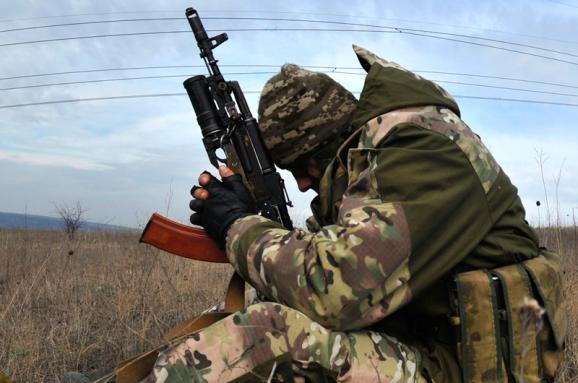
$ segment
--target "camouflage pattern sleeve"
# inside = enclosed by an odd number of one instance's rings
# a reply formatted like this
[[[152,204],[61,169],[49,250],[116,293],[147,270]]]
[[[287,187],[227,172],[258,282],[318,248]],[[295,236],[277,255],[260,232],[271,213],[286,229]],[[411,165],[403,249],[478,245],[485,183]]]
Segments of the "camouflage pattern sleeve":
[[[231,262],[243,277],[269,298],[297,309],[318,322],[332,328],[345,329],[362,328],[380,319],[409,300],[410,296],[406,283],[409,276],[407,263],[410,252],[407,223],[400,205],[381,202],[372,198],[352,195],[344,201],[338,224],[324,227],[317,234],[309,233],[299,229],[290,231],[272,226],[269,220],[259,216],[251,216],[238,220],[229,231],[228,252]]]

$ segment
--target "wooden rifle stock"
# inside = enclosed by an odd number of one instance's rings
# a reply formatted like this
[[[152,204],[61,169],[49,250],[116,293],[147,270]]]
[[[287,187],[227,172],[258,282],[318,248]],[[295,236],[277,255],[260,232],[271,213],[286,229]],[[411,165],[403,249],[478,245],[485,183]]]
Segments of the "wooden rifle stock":
[[[140,242],[146,243],[164,251],[186,258],[209,262],[220,263],[229,263],[225,253],[206,233],[203,229],[191,227],[173,221],[157,213],[153,213],[140,238]]]

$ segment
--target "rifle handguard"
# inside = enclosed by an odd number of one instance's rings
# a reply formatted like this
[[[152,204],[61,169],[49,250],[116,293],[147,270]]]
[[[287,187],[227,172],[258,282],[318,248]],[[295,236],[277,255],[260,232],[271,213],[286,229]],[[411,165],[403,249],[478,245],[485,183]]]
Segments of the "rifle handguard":
[[[220,249],[216,243],[209,237],[203,229],[187,226],[171,220],[157,213],[153,213],[140,238],[140,242],[146,243],[164,251],[186,258],[203,261],[217,263],[227,263],[229,262],[224,251]]]

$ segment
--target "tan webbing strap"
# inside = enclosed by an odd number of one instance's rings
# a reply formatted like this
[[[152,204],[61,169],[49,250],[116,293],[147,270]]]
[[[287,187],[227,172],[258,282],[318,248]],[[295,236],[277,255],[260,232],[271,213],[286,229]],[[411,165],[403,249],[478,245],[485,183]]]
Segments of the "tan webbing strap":
[[[180,323],[167,332],[166,338],[172,340],[171,341],[158,347],[153,350],[146,352],[119,364],[116,369],[116,383],[136,383],[142,380],[151,372],[153,368],[159,353],[161,351],[171,344],[176,343],[190,335],[199,331],[228,316],[233,312],[241,310],[244,306],[244,282],[241,277],[235,273],[232,277],[228,287],[225,299],[225,312],[207,313]]]
[[[497,318],[497,307],[496,298],[492,286],[491,276],[484,270],[476,270],[469,272],[461,273],[456,276],[456,284],[459,301],[459,308],[461,320],[461,363],[464,382],[478,383],[487,382],[504,382],[504,369],[502,361],[500,348],[498,343],[499,335],[499,330]]]
[[[126,361],[121,362],[117,367],[115,372],[116,376],[116,383],[136,383],[143,379],[151,372],[159,352],[167,345],[163,345],[153,350],[146,352]]]
[[[540,364],[537,341],[537,335],[535,326],[525,329],[522,328],[522,319],[520,315],[520,309],[524,302],[524,298],[530,298],[533,296],[529,279],[523,268],[519,265],[512,265],[495,269],[493,271],[500,279],[502,283],[502,289],[505,296],[506,312],[509,328],[508,340],[509,346],[509,369],[517,381],[532,383],[541,381]]]
[[[236,273],[234,273],[230,280],[226,294],[225,301],[225,312],[233,313],[242,310],[245,306],[245,281]]]

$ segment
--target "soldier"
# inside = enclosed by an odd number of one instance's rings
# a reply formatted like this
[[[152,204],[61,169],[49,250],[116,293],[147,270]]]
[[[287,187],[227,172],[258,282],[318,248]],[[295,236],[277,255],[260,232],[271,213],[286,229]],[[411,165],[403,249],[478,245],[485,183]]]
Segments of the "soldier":
[[[239,176],[222,166],[219,170],[222,181],[204,172],[199,178],[200,188],[194,189],[192,222],[202,224],[208,233],[223,246],[234,269],[267,299],[220,321],[162,352],[147,382],[295,381],[302,382],[340,381],[379,382],[535,382],[553,378],[560,359],[565,333],[565,319],[562,311],[558,256],[540,248],[534,231],[525,220],[525,213],[516,189],[476,134],[460,118],[460,110],[453,98],[438,85],[354,45],[357,58],[368,73],[359,100],[330,77],[289,64],[265,84],[259,106],[260,130],[277,166],[292,171],[301,192],[311,188],[319,194],[311,203],[314,219],[308,220],[310,230],[287,230],[279,224],[255,214]]]

